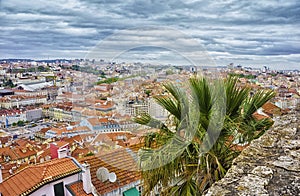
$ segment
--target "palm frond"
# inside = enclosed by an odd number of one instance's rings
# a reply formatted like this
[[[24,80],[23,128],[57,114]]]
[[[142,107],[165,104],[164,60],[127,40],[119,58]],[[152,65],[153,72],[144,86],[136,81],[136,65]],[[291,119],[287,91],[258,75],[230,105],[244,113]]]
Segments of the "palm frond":
[[[275,92],[271,90],[259,90],[252,96],[248,97],[245,104],[244,105],[243,118],[247,120],[252,118],[253,113],[255,112],[266,103],[275,96]]]
[[[245,88],[240,88],[237,86],[238,82],[238,78],[230,76],[225,82],[226,96],[226,115],[233,119],[239,116],[241,108],[242,108],[244,102],[247,98],[250,92],[250,88],[244,87]]]

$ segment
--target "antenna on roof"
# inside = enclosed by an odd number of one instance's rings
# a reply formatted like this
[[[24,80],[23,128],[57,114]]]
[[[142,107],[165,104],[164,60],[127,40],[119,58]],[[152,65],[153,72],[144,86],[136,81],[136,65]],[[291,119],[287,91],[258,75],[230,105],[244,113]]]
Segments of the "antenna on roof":
[[[114,182],[116,182],[117,178],[116,174],[113,172],[111,173],[109,173],[108,177],[109,181],[113,183]]]
[[[109,173],[109,170],[108,169],[104,167],[100,167],[100,169],[99,167],[96,173],[97,178],[101,181],[104,182],[108,180],[112,183],[115,182],[116,182],[117,178],[116,174],[113,172]]]
[[[96,174],[97,178],[101,181],[103,182],[107,181],[109,177],[109,173],[108,169],[104,167],[100,167],[97,171]]]

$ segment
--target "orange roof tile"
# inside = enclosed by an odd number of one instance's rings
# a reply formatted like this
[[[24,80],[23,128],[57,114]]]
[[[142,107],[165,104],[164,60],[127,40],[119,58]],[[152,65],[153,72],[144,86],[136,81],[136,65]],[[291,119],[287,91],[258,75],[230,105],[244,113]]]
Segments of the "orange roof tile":
[[[83,141],[84,138],[80,135],[77,135],[69,138],[67,137],[62,139],[62,140],[67,142],[71,144],[74,143]]]
[[[277,106],[274,104],[270,102],[266,102],[268,103],[265,103],[262,107],[265,113],[269,114],[273,114],[280,113],[281,111],[281,109]]]
[[[93,196],[93,194],[92,193],[88,194],[83,190],[83,185],[82,181],[77,181],[77,182],[67,185],[66,186],[68,190],[73,194],[71,195],[82,196]]]
[[[16,147],[15,146],[14,151],[18,157],[18,159],[20,159],[32,156],[37,154],[37,153],[33,148],[21,147]]]
[[[128,149],[120,148],[122,149],[113,150],[106,154],[95,157],[95,156],[83,158],[79,160],[81,163],[86,162],[90,164],[92,182],[96,189],[99,194],[103,194],[108,193],[119,188],[141,179],[141,174],[138,170],[137,162],[132,155],[135,153]],[[99,167],[103,167],[107,168],[110,172],[114,172],[117,176],[117,182],[112,183],[108,181],[103,182],[99,180],[96,176],[96,172]]]
[[[10,158],[10,160],[17,160],[18,158],[18,157],[15,152],[14,152],[12,148],[8,147],[3,147],[5,148],[0,148],[0,163],[5,161],[4,160],[2,157],[3,156],[9,156]]]
[[[260,120],[270,118],[267,116],[263,115],[256,112],[252,115],[256,120]]]
[[[65,146],[69,145],[69,143],[65,141],[58,141],[54,143],[54,144],[60,148]]]
[[[86,126],[77,126],[79,127],[74,127],[72,131],[90,131],[90,129]]]
[[[49,182],[53,181],[72,174],[78,173],[82,170],[73,162],[73,160],[69,158],[64,158],[62,159],[57,159],[47,162],[41,164],[33,165],[27,167],[13,175],[4,180],[0,185],[0,189],[3,196],[10,195],[28,195]]]
[[[99,142],[111,141],[113,140],[109,137],[108,136],[106,133],[100,133],[93,139],[92,143],[96,142],[100,141]]]
[[[113,124],[117,122],[113,120],[109,120],[108,118],[90,118],[88,119],[87,119],[89,123],[93,126],[102,125],[104,123],[111,123]]]
[[[77,158],[79,158],[80,155],[84,155],[88,154],[91,150],[89,148],[85,147],[83,148],[76,148],[76,149],[72,151],[71,156]]]
[[[41,154],[37,157],[37,161],[40,161],[42,159],[40,158],[45,158],[47,156],[51,156],[51,153],[50,148],[46,148],[48,149],[44,149]]]

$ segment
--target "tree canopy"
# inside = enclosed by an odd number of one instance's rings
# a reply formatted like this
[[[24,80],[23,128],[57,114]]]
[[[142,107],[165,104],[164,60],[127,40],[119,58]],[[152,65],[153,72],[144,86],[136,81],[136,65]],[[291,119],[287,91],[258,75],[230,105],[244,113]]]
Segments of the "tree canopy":
[[[215,182],[223,177],[231,166],[233,159],[240,155],[237,145],[244,145],[249,143],[263,134],[274,123],[269,119],[256,120],[253,115],[261,106],[275,96],[274,92],[270,90],[259,90],[252,95],[250,87],[238,87],[238,79],[235,77],[228,77],[225,81],[219,80],[215,81],[211,81],[206,78],[196,76],[189,79],[188,88],[183,88],[170,83],[164,85],[169,96],[156,96],[155,98],[158,103],[169,112],[169,117],[167,121],[162,122],[145,113],[135,118],[135,122],[155,128],[159,128],[159,131],[150,133],[145,136],[145,147],[139,151],[139,158],[142,174],[145,194],[148,195],[158,189],[161,195],[199,195]]]

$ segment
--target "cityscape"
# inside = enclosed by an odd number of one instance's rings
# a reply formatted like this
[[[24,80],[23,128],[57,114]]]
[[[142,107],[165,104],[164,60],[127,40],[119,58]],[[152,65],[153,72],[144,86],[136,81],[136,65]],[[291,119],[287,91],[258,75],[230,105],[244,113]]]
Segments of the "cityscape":
[[[218,195],[300,195],[300,173],[299,135],[300,97],[299,11],[300,2],[264,1],[258,3],[230,1],[176,1],[172,2],[152,1],[132,1],[128,2],[114,1],[86,1],[72,0],[65,2],[19,2],[11,0],[0,3],[1,24],[0,53],[0,196],[30,195],[35,196],[80,196],[199,195],[213,196]]]

